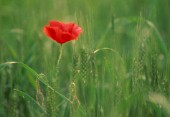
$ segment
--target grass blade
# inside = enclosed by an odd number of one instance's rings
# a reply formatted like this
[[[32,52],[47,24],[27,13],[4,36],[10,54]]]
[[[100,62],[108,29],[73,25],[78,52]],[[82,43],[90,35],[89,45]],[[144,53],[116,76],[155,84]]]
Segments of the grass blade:
[[[54,93],[58,94],[60,96],[64,99],[70,102],[71,102],[69,99],[62,94],[52,88],[44,79],[40,78],[41,74],[38,74],[37,72],[27,65],[21,62],[15,62],[11,61],[13,62],[7,62],[0,64],[0,70],[8,66],[9,65],[15,64],[19,64],[20,65],[28,71],[33,75],[36,76],[37,79],[41,82],[47,87],[53,91],[54,91]]]
[[[13,90],[16,92],[17,92],[17,94],[25,99],[27,100],[25,101],[31,102],[39,108],[42,109],[40,110],[46,113],[42,106],[40,104],[39,105],[35,99],[26,93],[20,90],[16,89]]]

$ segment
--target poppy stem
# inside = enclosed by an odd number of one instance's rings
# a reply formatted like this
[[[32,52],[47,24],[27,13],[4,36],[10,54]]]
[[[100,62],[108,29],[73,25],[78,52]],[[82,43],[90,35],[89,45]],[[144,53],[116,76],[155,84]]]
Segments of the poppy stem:
[[[61,43],[60,50],[60,51],[57,63],[56,73],[56,77],[58,77],[59,70],[59,66],[62,54],[62,45]]]

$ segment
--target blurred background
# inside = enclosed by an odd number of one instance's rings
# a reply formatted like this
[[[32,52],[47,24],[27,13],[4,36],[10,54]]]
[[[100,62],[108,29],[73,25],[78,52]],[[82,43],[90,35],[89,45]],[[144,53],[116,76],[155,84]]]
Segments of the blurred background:
[[[96,50],[102,48],[110,48],[116,51],[113,56],[110,52],[97,54],[94,60],[95,62],[96,71],[95,75],[98,77],[99,89],[88,89],[94,91],[101,102],[97,108],[99,110],[99,114],[94,115],[97,117],[109,117],[115,115],[115,117],[117,112],[113,113],[109,112],[116,106],[121,114],[118,116],[140,117],[144,116],[163,117],[168,117],[167,113],[163,111],[158,107],[150,104],[147,112],[147,101],[132,102],[133,98],[123,106],[124,99],[130,96],[134,89],[137,94],[143,89],[145,93],[157,91],[167,98],[169,98],[170,89],[169,82],[169,72],[170,64],[169,60],[170,42],[170,17],[169,13],[170,9],[170,1],[166,0],[82,0],[50,0],[46,1],[36,0],[0,0],[0,64],[11,61],[23,62],[25,64],[29,66],[38,73],[42,73],[47,76],[49,81],[53,80],[53,75],[55,71],[57,60],[59,53],[59,44],[49,39],[43,34],[43,28],[51,20],[57,20],[65,22],[75,22],[83,28],[83,33],[77,41],[66,43],[63,48],[63,54],[60,66],[60,70],[58,83],[60,92],[68,97],[68,90],[72,73],[72,65],[74,60],[74,56],[84,51],[90,55],[92,53]],[[19,65],[8,65],[5,67],[0,66],[0,117],[23,116],[39,116],[41,112],[34,110],[36,109],[23,98],[14,93],[14,89],[20,89],[35,98],[37,86],[33,75]],[[97,98],[94,98],[94,93],[89,99],[91,104],[89,107],[96,103]],[[140,78],[133,82],[124,80],[129,78],[133,80],[133,78]],[[116,100],[123,100],[119,105],[115,104]],[[92,113],[96,110],[90,109],[86,112]],[[92,69],[92,68],[86,65],[87,69]],[[118,86],[116,84],[120,82],[122,84]],[[81,116],[78,113],[75,117]],[[135,105],[140,105],[140,107],[135,107]],[[103,92],[103,93],[99,94],[96,92]],[[94,116],[93,114],[89,114],[89,116]],[[103,78],[107,78],[104,80],[100,80]],[[108,105],[113,103],[116,105]],[[91,77],[89,72],[88,77]],[[108,98],[111,96],[113,99]],[[47,94],[43,92],[45,96]],[[61,110],[65,107],[60,108]]]

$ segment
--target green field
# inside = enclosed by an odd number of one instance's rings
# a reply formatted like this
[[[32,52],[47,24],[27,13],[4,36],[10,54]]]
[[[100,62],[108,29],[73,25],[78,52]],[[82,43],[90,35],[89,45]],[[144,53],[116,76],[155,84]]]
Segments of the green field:
[[[170,13],[170,0],[50,0],[46,1],[36,0],[0,0],[0,117],[170,117]],[[60,52],[60,45],[46,36],[43,31],[43,27],[51,20],[57,20],[65,22],[74,22],[83,28],[83,32],[77,40],[64,43],[61,58],[59,65],[57,63]]]

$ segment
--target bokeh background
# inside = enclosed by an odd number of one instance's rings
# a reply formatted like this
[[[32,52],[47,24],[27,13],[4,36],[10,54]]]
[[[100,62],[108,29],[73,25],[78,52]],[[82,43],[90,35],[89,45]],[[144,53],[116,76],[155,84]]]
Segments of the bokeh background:
[[[119,117],[117,116],[128,117],[168,117],[170,111],[169,106],[162,102],[168,102],[170,91],[169,80],[170,76],[169,72],[170,64],[169,58],[170,44],[170,17],[169,13],[170,9],[170,1],[166,0],[77,0],[50,0],[46,1],[38,0],[0,0],[0,116],[5,117],[9,117],[16,116],[21,117],[26,116],[30,117],[35,116],[70,116],[72,112],[73,117],[87,116],[96,117]],[[33,104],[27,101],[31,99],[26,99],[21,96],[28,94],[38,101],[37,96],[37,92],[39,84],[35,80],[35,76],[31,74],[28,70],[17,64],[4,66],[4,63],[12,61],[22,62],[30,67],[38,73],[45,75],[50,83],[55,86],[53,83],[54,76],[60,45],[46,37],[43,32],[43,28],[51,20],[57,20],[67,22],[74,22],[82,27],[83,32],[77,41],[69,42],[63,45],[63,53],[60,65],[59,79],[57,81],[57,90],[68,98],[70,96],[69,87],[72,82],[72,76],[74,76],[74,68],[81,72],[77,76],[79,80],[75,82],[77,87],[77,94],[83,107],[79,110],[78,104],[70,113],[68,107],[68,103],[61,98],[56,101],[57,114],[51,109],[54,105],[47,109],[47,113],[52,113],[47,115],[42,112]],[[44,96],[44,101],[49,96],[44,85],[40,83],[42,92]],[[79,68],[75,68],[76,56],[79,56],[80,60],[77,64]],[[13,89],[18,89],[26,93],[16,93]],[[48,99],[47,100],[47,105],[42,105],[43,108],[48,107]],[[87,82],[85,86],[82,82]],[[157,93],[151,95],[150,92]],[[81,94],[82,90],[86,93]],[[82,114],[81,110],[85,113],[87,114]],[[164,101],[157,101],[162,99]],[[97,53],[92,57],[95,52]],[[59,102],[63,102],[61,105]],[[105,48],[110,48],[111,50]]]

